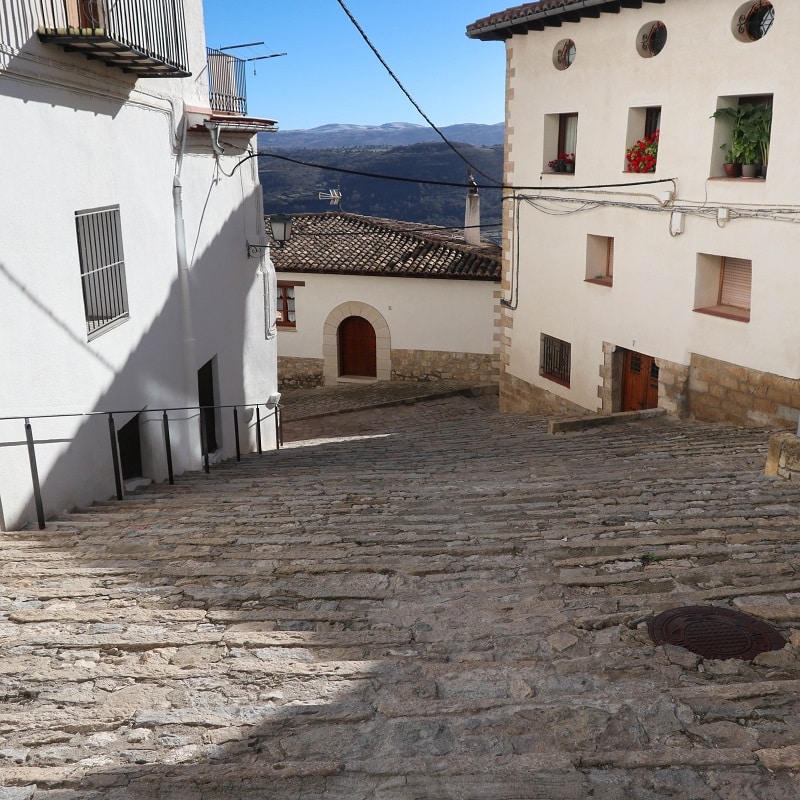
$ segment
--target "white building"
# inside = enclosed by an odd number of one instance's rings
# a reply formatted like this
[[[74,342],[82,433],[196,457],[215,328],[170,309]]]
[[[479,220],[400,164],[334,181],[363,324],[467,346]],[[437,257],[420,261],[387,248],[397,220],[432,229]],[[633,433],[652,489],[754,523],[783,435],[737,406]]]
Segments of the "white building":
[[[500,269],[500,247],[480,239],[477,224],[468,228],[471,244],[445,228],[337,212],[296,215],[288,243],[271,249],[278,280],[278,329],[279,377],[284,387],[329,385],[349,381],[402,380],[452,380],[497,383],[498,366],[497,324]]]
[[[796,76],[800,62],[795,36],[800,27],[800,4],[791,0],[637,0],[542,0],[507,9],[469,25],[468,36],[484,40],[505,40],[507,51],[506,181],[510,197],[504,210],[504,277],[501,402],[504,409],[554,408],[609,412],[655,406],[704,419],[794,427],[800,406],[800,269],[796,266],[800,237],[800,163],[794,154],[800,117]],[[729,120],[713,116],[719,108],[746,109],[749,104],[773,124],[757,160],[769,160],[766,178],[726,178],[722,164],[733,138]],[[628,173],[628,150],[658,129],[659,141],[654,172]],[[574,172],[560,172],[559,155],[574,154]]]
[[[236,448],[232,406],[236,405],[242,451],[255,447],[255,407],[277,391],[273,273],[266,246],[256,159],[239,162],[254,149],[256,131],[273,129],[275,122],[246,116],[243,63],[225,53],[206,50],[201,0],[9,0],[0,11],[0,112],[4,178],[0,186],[2,338],[0,342],[0,526],[11,530],[63,510],[115,495],[118,484],[140,476],[161,482],[169,475],[163,409],[167,411],[174,474],[201,467],[200,405],[227,406],[205,412],[207,449],[229,458]],[[28,417],[41,490],[38,513],[23,418]],[[110,411],[119,451],[120,481],[115,480],[109,419]],[[264,449],[274,446],[274,429],[262,404]]]

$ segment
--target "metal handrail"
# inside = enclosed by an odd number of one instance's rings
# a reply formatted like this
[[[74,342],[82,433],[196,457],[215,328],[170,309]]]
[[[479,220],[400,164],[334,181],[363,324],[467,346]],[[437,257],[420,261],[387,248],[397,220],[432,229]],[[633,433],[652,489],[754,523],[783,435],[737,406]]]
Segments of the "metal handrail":
[[[0,422],[24,421],[25,436],[30,465],[34,502],[39,530],[46,529],[43,500],[38,470],[31,420],[108,416],[110,444],[117,501],[122,501],[124,497],[116,428],[113,416],[144,413],[161,413],[169,484],[175,484],[169,426],[169,412],[190,411],[200,412],[219,409],[233,409],[236,455],[237,462],[241,461],[238,415],[238,408],[256,408],[256,431],[257,451],[259,456],[263,455],[261,429],[261,404],[270,410],[269,405],[265,403],[253,403],[208,405],[156,408],[139,408],[131,410],[100,411],[12,416],[1,416]],[[201,432],[201,448],[205,473],[210,474],[210,467],[205,414],[199,413]],[[275,425],[276,449],[280,449],[283,443],[281,404],[277,403],[272,409]]]

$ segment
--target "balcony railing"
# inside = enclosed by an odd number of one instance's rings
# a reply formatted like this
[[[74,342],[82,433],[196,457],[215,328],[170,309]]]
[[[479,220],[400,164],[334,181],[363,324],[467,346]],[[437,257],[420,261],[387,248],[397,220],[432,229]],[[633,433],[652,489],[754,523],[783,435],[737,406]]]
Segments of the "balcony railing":
[[[37,33],[43,42],[52,42],[69,51],[76,51],[143,78],[173,77],[185,77],[189,75],[183,0],[39,0],[41,24]]]
[[[209,91],[210,106],[213,111],[247,116],[246,84],[245,73],[245,61],[222,51],[207,47]]]

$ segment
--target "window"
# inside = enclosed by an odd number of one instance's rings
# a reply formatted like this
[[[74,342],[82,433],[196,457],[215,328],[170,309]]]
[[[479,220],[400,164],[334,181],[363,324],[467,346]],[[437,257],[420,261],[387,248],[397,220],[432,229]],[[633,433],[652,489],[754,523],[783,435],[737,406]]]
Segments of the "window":
[[[613,281],[614,237],[587,235],[586,280],[593,283],[611,286]]]
[[[555,67],[560,70],[565,70],[571,66],[574,62],[576,54],[576,47],[574,41],[570,39],[563,39],[557,44],[553,54],[553,62]]]
[[[755,2],[750,1],[739,7],[734,17],[733,24],[734,35],[741,41],[748,42],[758,41],[768,33],[774,21],[775,11],[772,3],[767,0],[762,0]]]
[[[576,150],[578,113],[559,114],[558,150],[558,154],[575,154]]]
[[[289,281],[279,281],[277,283],[277,298],[276,323],[279,327],[295,329],[296,325],[295,298],[295,287],[300,286],[304,286],[305,282]]]
[[[667,41],[667,29],[665,24],[660,21],[655,21],[647,24],[640,29],[637,39],[637,49],[640,55],[644,58],[651,58],[661,53],[665,46]]]
[[[750,315],[752,276],[752,261],[745,259],[704,255],[699,255],[698,262],[696,286],[695,311],[745,322],[749,321]]]
[[[539,374],[564,386],[569,387],[570,383],[571,348],[569,343],[545,334],[541,334],[540,349],[540,367]]]
[[[718,98],[717,109],[712,116],[715,120],[714,139],[715,147],[711,167],[711,175],[716,176],[728,171],[723,169],[723,164],[731,162],[740,165],[743,177],[766,177],[766,169],[769,159],[773,110],[773,95],[763,95],[729,96]]]
[[[87,332],[90,339],[104,330],[121,322],[128,318],[128,303],[119,206],[76,212],[75,216],[82,288]]]
[[[661,106],[649,106],[629,108],[624,169],[626,172],[645,173],[655,172],[660,138]]]

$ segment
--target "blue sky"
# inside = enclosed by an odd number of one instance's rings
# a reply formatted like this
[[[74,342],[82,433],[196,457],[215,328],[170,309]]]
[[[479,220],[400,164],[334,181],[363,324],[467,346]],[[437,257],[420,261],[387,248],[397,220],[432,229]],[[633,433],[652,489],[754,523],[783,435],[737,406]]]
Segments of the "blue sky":
[[[288,55],[247,64],[248,114],[277,119],[282,130],[314,127],[328,123],[375,124],[394,122],[426,124],[383,68],[336,0],[204,0],[207,44],[213,48],[263,40],[266,46],[231,51],[243,58],[285,51]],[[474,41],[465,37],[466,26],[478,19],[518,3],[489,0],[344,0],[345,4],[408,91],[438,127],[463,122],[492,123],[503,122],[505,53],[503,43]]]

